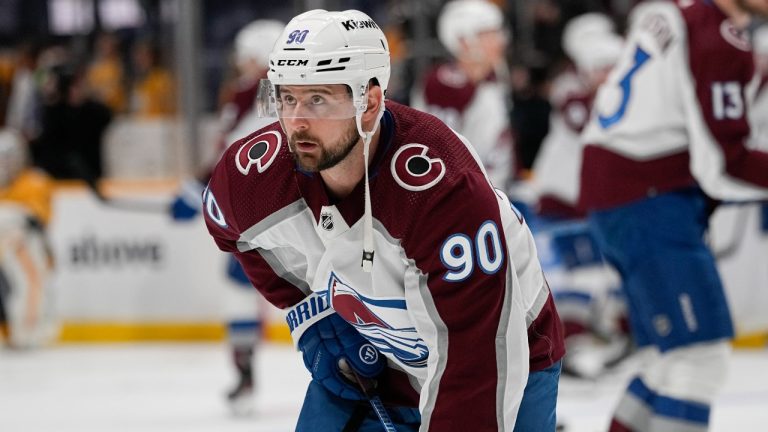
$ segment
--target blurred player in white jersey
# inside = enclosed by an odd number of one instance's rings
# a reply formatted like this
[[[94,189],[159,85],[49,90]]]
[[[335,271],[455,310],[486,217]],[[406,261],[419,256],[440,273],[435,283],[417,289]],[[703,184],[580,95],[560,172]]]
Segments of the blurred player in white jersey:
[[[266,77],[269,52],[285,26],[281,21],[263,19],[251,22],[239,31],[234,42],[234,61],[238,74],[237,78],[225,92],[228,96],[221,110],[221,124],[222,134],[216,160],[227,147],[239,139],[275,120],[257,116],[254,108],[260,80]],[[248,281],[236,260],[230,256],[227,271],[229,278],[242,287],[241,292],[232,294],[232,298],[225,306],[229,315],[228,334],[238,381],[227,397],[235,414],[240,415],[248,414],[253,410],[254,378],[254,354],[261,336],[263,319],[259,310],[263,299]],[[180,193],[172,205],[171,212],[174,219],[180,221],[193,219],[201,212],[200,199],[204,185],[209,180],[211,165],[196,179],[191,179],[184,182]]]
[[[50,219],[51,207],[52,181],[44,172],[28,166],[26,146],[20,134],[10,129],[0,129],[0,335],[6,334],[9,346],[19,348],[29,348],[41,346],[54,340],[58,329],[50,281],[53,268],[53,260],[45,233],[45,227]]]
[[[505,57],[510,33],[505,24],[502,12],[496,4],[486,0],[452,0],[444,6],[438,18],[438,37],[453,58],[451,62],[439,65],[427,73],[412,93],[412,106],[436,116],[469,140],[479,155],[494,185],[507,192],[515,176],[515,163],[512,132],[509,115],[511,101],[508,82],[508,70]]]
[[[563,372],[582,377],[593,378],[624,354],[628,345],[622,302],[620,298],[618,275],[604,263],[586,222],[585,213],[577,207],[582,146],[580,142],[580,134],[588,121],[595,92],[617,60],[624,41],[615,31],[612,19],[602,13],[589,13],[572,18],[564,28],[562,46],[575,67],[566,69],[553,80],[550,98],[553,109],[550,119],[550,130],[542,145],[534,164],[533,175],[530,183],[536,197],[535,220],[531,222],[544,268],[564,325],[567,351],[563,364]]]
[[[610,431],[708,431],[711,406],[725,382],[734,330],[722,284],[713,255],[703,240],[710,214],[718,200],[755,201],[768,199],[768,153],[751,149],[747,144],[750,135],[748,91],[754,76],[754,61],[747,29],[753,14],[768,15],[767,0],[688,0],[677,2],[646,3],[631,20],[631,26],[621,58],[597,93],[590,123],[583,133],[584,149],[581,176],[580,203],[589,210],[589,219],[602,252],[621,274],[633,335],[639,346],[648,346],[656,355],[629,384],[613,415]]]

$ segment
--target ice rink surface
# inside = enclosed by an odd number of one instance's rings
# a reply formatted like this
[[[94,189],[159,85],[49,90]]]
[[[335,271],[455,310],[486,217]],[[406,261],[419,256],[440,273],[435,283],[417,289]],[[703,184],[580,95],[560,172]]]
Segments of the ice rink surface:
[[[0,432],[263,432],[292,431],[309,377],[298,353],[287,345],[265,345],[258,359],[259,390],[255,402],[255,413],[250,417],[233,417],[224,401],[224,393],[235,380],[225,344],[193,344],[62,345],[35,351],[0,350]],[[712,419],[712,431],[766,431],[768,425],[768,350],[736,351],[727,387],[717,402]],[[592,383],[564,378],[561,384],[559,403],[559,417],[566,426],[566,432],[604,431],[613,405],[637,362],[629,361],[619,370]]]

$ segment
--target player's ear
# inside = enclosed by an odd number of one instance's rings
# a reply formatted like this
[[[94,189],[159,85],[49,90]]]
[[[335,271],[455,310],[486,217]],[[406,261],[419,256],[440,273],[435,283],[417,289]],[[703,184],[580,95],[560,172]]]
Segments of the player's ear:
[[[380,86],[374,84],[370,84],[367,94],[368,99],[367,102],[367,108],[363,115],[363,120],[366,121],[371,120],[375,120],[377,116],[383,102],[383,96],[382,91]]]

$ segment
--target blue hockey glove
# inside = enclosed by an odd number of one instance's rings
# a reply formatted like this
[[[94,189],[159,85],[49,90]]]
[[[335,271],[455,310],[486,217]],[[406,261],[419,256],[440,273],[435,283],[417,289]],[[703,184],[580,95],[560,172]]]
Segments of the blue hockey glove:
[[[768,232],[768,203],[763,203],[762,206],[762,222],[761,226],[763,232]]]
[[[296,346],[302,352],[304,363],[311,374],[313,379],[323,385],[330,392],[345,399],[360,400],[366,399],[354,377],[352,370],[364,379],[371,380],[383,372],[387,361],[356,329],[333,311],[328,305],[323,294],[314,293],[291,309],[286,317]]]
[[[170,209],[171,217],[176,221],[187,221],[195,218],[197,214],[201,212],[202,208],[202,194],[204,187],[198,180],[190,179],[182,182],[181,187],[177,195],[171,204]]]

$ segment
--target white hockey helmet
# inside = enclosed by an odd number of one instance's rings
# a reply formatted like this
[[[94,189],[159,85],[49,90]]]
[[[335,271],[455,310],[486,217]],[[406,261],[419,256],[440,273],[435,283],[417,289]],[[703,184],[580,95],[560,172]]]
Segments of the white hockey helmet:
[[[22,137],[15,131],[11,129],[4,128],[0,130],[0,188],[8,186],[19,174],[24,168],[26,164],[26,153]]]
[[[575,64],[579,71],[588,73],[613,66],[618,60],[621,54],[624,42],[623,38],[616,34],[612,33],[601,34],[603,35],[594,34],[584,35],[580,40],[580,45],[572,50],[569,55],[571,59]]]
[[[454,57],[461,52],[461,40],[471,40],[479,33],[485,31],[500,30],[504,29],[504,17],[498,6],[490,1],[482,0],[453,0],[444,6],[438,19],[437,26],[438,39]]]
[[[564,51],[573,61],[581,54],[580,52],[584,42],[584,38],[600,37],[606,35],[616,35],[614,22],[606,15],[601,13],[593,12],[580,15],[569,20],[564,28],[561,42]]]
[[[285,24],[279,20],[261,19],[252,22],[243,27],[237,34],[234,41],[235,60],[238,65],[242,65],[252,60],[266,67],[269,60],[269,56],[276,41],[283,31]]]
[[[563,50],[574,63],[579,71],[588,74],[596,72],[614,65],[620,56],[623,45],[623,38],[616,33],[613,21],[606,15],[599,13],[587,13],[569,20],[563,32],[562,42]]]
[[[370,81],[375,78],[384,95],[390,79],[390,56],[388,43],[384,34],[377,24],[365,13],[355,10],[332,12],[317,9],[303,13],[294,18],[288,23],[270,55],[268,76],[272,89],[272,95],[276,94],[275,87],[283,85],[342,84],[347,85],[352,93],[353,110],[348,117],[358,117],[367,109],[367,99],[366,92]],[[385,107],[382,103],[381,114]]]

